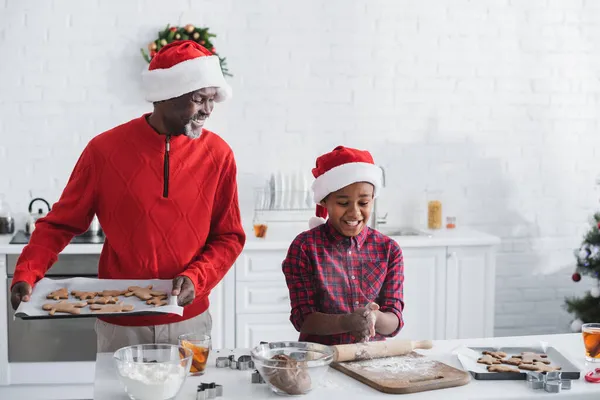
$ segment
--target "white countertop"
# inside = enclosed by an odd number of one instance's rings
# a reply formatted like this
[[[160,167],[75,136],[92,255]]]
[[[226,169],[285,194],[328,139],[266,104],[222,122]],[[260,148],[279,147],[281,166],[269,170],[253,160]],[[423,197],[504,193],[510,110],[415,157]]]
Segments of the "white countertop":
[[[573,381],[571,390],[564,390],[557,394],[552,394],[528,388],[525,381],[481,381],[472,379],[466,386],[402,395],[402,399],[421,399],[438,398],[462,400],[471,399],[530,399],[548,396],[572,399],[600,399],[600,384],[591,384],[582,379],[586,371],[593,369],[584,359],[584,351],[581,334],[564,334],[552,335],[435,341],[433,349],[419,352],[432,358],[458,368],[462,368],[456,356],[452,355],[453,350],[461,346],[526,346],[544,341],[558,350],[582,370],[581,379]],[[201,383],[214,382],[223,386],[223,400],[233,399],[282,398],[272,393],[266,384],[251,384],[251,371],[239,371],[226,368],[221,369],[215,368],[215,360],[217,356],[249,354],[247,350],[220,350],[211,352],[205,375],[198,377],[188,377],[176,400],[195,400],[197,386]],[[320,386],[307,395],[300,397],[306,399],[326,399],[333,400],[390,398],[390,395],[384,394],[341,373],[330,368],[327,376]],[[102,353],[97,356],[94,400],[124,400],[128,399],[116,375],[111,353]]]
[[[430,233],[432,237],[422,236],[391,236],[404,248],[427,247],[462,246],[477,246],[496,245],[500,243],[500,238],[478,231],[466,227],[448,230],[444,229],[432,231],[422,230]],[[287,250],[295,235],[284,235],[276,237],[268,236],[264,239],[258,239],[254,237],[252,233],[248,233],[244,250]],[[103,244],[69,244],[60,254],[100,254]],[[9,244],[13,235],[0,235],[0,254],[20,254],[25,245],[21,244]],[[381,228],[384,233],[391,228]]]

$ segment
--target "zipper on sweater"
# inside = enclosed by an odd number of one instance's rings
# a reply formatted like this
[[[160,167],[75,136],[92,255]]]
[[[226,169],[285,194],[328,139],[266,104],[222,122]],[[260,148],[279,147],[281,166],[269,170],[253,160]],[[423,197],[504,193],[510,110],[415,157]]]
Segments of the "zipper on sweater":
[[[163,195],[164,199],[168,197],[169,189],[169,164],[170,142],[170,135],[166,135],[165,145],[164,164],[163,170],[164,176]]]

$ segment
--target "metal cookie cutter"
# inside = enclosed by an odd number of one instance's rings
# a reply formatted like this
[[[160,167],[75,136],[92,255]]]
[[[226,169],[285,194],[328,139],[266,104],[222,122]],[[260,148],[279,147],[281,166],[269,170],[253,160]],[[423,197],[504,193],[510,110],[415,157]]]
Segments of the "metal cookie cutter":
[[[259,370],[255,370],[252,374],[251,382],[254,384],[260,384],[265,383],[264,379],[262,377],[258,371]]]
[[[532,389],[543,389],[544,387],[544,383],[542,374],[538,372],[528,372],[527,375],[527,385]]]
[[[222,385],[218,385],[213,382],[211,383],[202,383],[198,386],[196,400],[201,400],[214,399],[223,395],[223,389]]]
[[[539,372],[531,371],[527,373],[527,384],[530,388],[535,389],[542,389],[550,393],[558,393],[562,390],[567,390],[571,389],[571,380],[561,380],[561,371],[554,371],[543,374]]]
[[[217,357],[216,362],[216,367],[219,368],[225,368],[230,366],[230,359],[226,357]]]
[[[237,363],[237,368],[240,370],[246,370],[254,368],[254,363],[249,355],[243,355],[238,358]]]

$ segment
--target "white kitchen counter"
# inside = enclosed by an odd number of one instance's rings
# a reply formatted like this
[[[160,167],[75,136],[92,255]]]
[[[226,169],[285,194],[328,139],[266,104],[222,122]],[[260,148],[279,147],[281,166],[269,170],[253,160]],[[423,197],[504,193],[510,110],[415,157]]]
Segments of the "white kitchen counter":
[[[498,237],[465,227],[450,230],[444,229],[432,231],[422,230],[432,235],[431,237],[421,236],[394,236],[393,238],[404,248],[432,247],[445,246],[476,246],[495,245],[501,243]],[[295,235],[285,235],[275,238],[268,236],[264,239],[256,239],[253,234],[249,232],[247,238],[245,249],[250,250],[270,250],[287,249]],[[100,254],[103,244],[68,244],[61,254]],[[0,254],[20,254],[25,245],[21,244],[9,244],[13,235],[0,235]],[[382,228],[383,232],[392,230],[394,228]]]
[[[548,396],[572,399],[600,399],[600,384],[587,383],[583,378],[585,371],[591,369],[590,364],[586,365],[581,334],[566,334],[562,335],[552,335],[435,341],[433,349],[418,352],[458,368],[462,368],[456,356],[452,355],[453,350],[461,346],[526,346],[540,341],[544,341],[556,348],[582,370],[581,380],[573,381],[571,390],[562,390],[560,394],[550,394],[543,391],[529,389],[524,381],[479,381],[473,379],[465,386],[405,395],[401,395],[403,399],[415,399],[438,398],[463,400],[468,399],[530,399]],[[176,400],[195,400],[197,386],[201,383],[214,382],[223,386],[223,400],[232,399],[282,398],[270,391],[266,384],[251,384],[251,371],[239,371],[226,368],[220,369],[215,368],[215,357],[232,354],[227,350],[211,352],[205,375],[200,377],[189,377]],[[357,381],[331,368],[320,387],[300,399],[378,399],[391,397]],[[124,400],[128,399],[117,377],[111,354],[102,353],[97,356],[94,400]],[[242,354],[249,354],[247,350],[233,350],[236,357]]]

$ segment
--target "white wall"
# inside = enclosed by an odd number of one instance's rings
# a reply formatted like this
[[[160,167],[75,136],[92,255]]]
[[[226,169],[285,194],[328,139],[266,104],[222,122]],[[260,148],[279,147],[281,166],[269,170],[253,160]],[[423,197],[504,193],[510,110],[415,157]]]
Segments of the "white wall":
[[[311,168],[315,157],[339,144],[368,148],[387,170],[388,188],[380,201],[394,223],[425,224],[425,189],[443,190],[445,211],[457,217],[458,225],[470,225],[503,237],[498,263],[497,335],[567,331],[570,318],[561,309],[563,295],[582,292],[585,285],[570,282],[571,268],[542,277],[533,275],[534,268],[551,268],[573,262],[571,248],[576,246],[599,196],[594,190],[598,153],[600,2],[591,0],[396,0],[378,1],[310,0],[291,2],[268,0],[158,1],[126,0],[63,1],[1,0],[0,9],[0,189],[14,210],[25,211],[32,194],[55,202],[85,142],[101,132],[151,109],[140,96],[140,72],[146,65],[139,52],[168,23],[205,25],[218,35],[215,46],[228,59],[234,90],[234,100],[218,107],[208,126],[224,137],[235,149],[240,173],[240,194],[246,223],[252,216],[252,189],[277,168]]]

